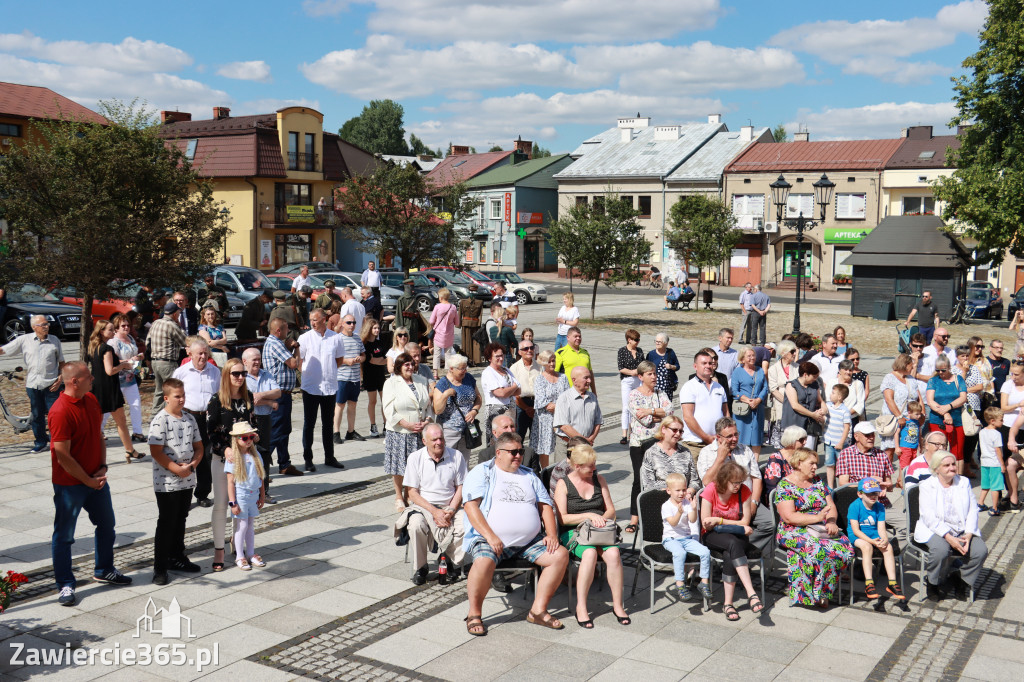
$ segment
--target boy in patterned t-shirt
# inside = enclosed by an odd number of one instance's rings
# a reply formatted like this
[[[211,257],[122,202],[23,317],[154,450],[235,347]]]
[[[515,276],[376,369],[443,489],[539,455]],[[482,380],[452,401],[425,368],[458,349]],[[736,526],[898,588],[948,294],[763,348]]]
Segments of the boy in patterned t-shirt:
[[[195,471],[203,456],[202,438],[195,418],[183,410],[186,399],[182,380],[171,378],[163,382],[164,408],[155,415],[150,426],[148,441],[153,462],[153,483],[158,509],[158,515],[154,546],[154,576],[152,582],[164,586],[168,581],[167,569],[189,572],[198,572],[202,569],[185,555],[184,539],[187,519],[197,481]]]

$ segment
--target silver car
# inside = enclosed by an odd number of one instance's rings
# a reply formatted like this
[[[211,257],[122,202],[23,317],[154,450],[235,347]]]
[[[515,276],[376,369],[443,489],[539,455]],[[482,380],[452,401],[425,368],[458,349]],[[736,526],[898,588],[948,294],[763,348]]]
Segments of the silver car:
[[[519,305],[525,305],[532,302],[547,302],[547,289],[542,285],[525,281],[521,276],[513,272],[484,271],[483,273],[494,281],[503,283],[508,291],[517,297]]]

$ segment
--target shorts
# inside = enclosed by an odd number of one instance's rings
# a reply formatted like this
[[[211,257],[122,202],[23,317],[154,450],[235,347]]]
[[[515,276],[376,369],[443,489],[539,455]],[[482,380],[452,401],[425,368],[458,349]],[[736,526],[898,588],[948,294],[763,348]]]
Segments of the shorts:
[[[981,481],[980,486],[982,490],[993,491],[1005,491],[1004,476],[1000,467],[981,466]]]
[[[357,402],[360,392],[360,382],[356,381],[339,381],[336,396],[336,403],[341,404],[349,402]]]
[[[899,446],[899,465],[901,469],[905,469],[917,455],[918,451],[917,447],[907,447]]]
[[[559,537],[560,544],[568,549],[571,555],[581,560],[585,551],[592,548],[604,551],[618,547],[618,545],[599,546],[593,545],[582,545],[577,543],[575,539],[576,527],[571,527],[566,530],[562,531]]]
[[[837,462],[838,452],[837,448],[826,443],[824,444],[825,462],[825,466],[835,466]]]
[[[501,556],[497,558],[488,542],[482,537],[478,537],[469,548],[467,553],[474,561],[480,558],[491,559],[496,565],[507,559],[521,558],[534,564],[547,550],[542,530],[526,545],[515,547],[504,547]]]

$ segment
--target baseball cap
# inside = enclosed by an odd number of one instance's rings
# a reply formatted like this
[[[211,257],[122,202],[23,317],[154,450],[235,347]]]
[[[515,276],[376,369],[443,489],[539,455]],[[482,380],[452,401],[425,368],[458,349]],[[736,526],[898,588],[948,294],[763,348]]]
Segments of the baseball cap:
[[[872,493],[881,492],[881,487],[876,479],[869,477],[861,480],[858,485],[858,491],[865,493]]]
[[[875,434],[876,430],[873,423],[870,421],[861,421],[856,425],[854,429],[854,433],[869,434]]]
[[[171,300],[164,305],[163,310],[163,314],[172,314],[179,311],[180,309],[178,305]]]

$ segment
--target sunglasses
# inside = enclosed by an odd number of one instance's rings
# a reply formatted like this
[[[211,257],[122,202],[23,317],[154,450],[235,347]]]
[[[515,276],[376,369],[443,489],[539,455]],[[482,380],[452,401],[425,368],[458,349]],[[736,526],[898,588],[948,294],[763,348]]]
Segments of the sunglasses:
[[[520,351],[533,351],[536,347],[532,345],[528,346],[520,347]]]
[[[912,349],[913,348],[921,349],[925,346],[922,344],[911,344]]]
[[[669,427],[664,427],[663,430],[678,434],[682,433],[683,429],[676,427],[677,428]]]
[[[401,338],[408,338],[409,335],[406,333],[400,333],[395,335],[398,337]]]
[[[525,451],[524,448],[518,448],[514,449],[501,449],[501,450],[509,453],[513,455],[513,456],[517,456],[522,457]]]
[[[232,377],[237,378],[244,377],[246,373],[247,372],[241,371],[231,371],[230,374]]]
[[[355,321],[343,321],[345,325],[355,325]]]
[[[948,335],[937,335],[936,338],[943,339],[948,339],[951,337]]]
[[[247,434],[247,435],[238,436],[239,441],[244,442],[250,442],[254,440],[255,439],[255,435],[251,434]]]

